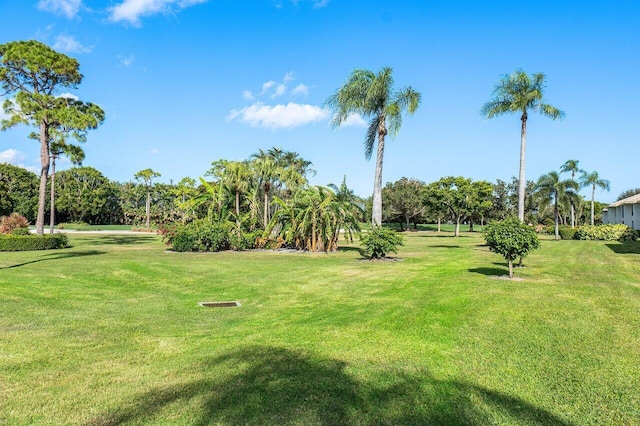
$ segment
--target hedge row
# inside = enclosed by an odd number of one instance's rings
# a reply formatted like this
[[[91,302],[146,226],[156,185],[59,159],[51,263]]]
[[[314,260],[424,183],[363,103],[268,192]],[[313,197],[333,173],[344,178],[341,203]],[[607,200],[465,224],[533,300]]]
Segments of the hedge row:
[[[19,251],[42,250],[57,249],[69,247],[67,235],[63,234],[47,235],[40,236],[34,235],[15,235],[9,234],[7,235],[0,235],[0,251]]]
[[[602,225],[597,225],[593,226],[589,225],[582,226],[578,228],[573,238],[580,240],[594,240],[617,241],[635,241],[638,237],[638,232],[624,224],[606,224]]]

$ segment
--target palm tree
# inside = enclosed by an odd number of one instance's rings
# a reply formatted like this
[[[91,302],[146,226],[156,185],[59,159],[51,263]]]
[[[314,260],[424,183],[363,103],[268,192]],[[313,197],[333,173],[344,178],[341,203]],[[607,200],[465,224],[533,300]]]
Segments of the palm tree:
[[[563,118],[566,113],[544,102],[543,95],[545,84],[545,74],[537,73],[530,76],[521,70],[517,70],[513,73],[504,76],[493,90],[493,98],[482,107],[481,114],[489,119],[507,113],[521,113],[521,135],[518,196],[518,216],[520,221],[524,221],[525,195],[525,162],[526,140],[526,128],[529,110],[537,112],[554,120]]]
[[[418,108],[421,98],[421,94],[410,87],[406,87],[396,91],[393,86],[392,68],[386,66],[376,74],[369,70],[359,69],[354,70],[344,84],[335,93],[327,99],[326,104],[335,112],[331,125],[336,128],[341,125],[354,113],[370,118],[365,140],[365,156],[367,160],[371,158],[377,135],[378,141],[373,194],[372,223],[379,226],[382,222],[382,173],[385,137],[388,133],[393,137],[397,136],[402,123],[402,112],[406,110],[409,114],[413,114]]]
[[[257,157],[251,163],[253,171],[258,180],[258,187],[260,187],[263,192],[264,201],[263,204],[263,226],[266,230],[270,219],[270,196],[271,192],[282,172],[281,168],[269,157]]]
[[[590,173],[583,171],[580,180],[580,184],[582,188],[586,187],[591,186],[592,190],[591,205],[591,225],[594,225],[594,213],[595,193],[596,187],[600,188],[609,192],[610,188],[610,182],[607,180],[601,178],[596,170]]]
[[[566,173],[571,172],[571,180],[575,182],[575,174],[583,171],[578,167],[579,160],[568,160],[561,166],[560,173]],[[575,204],[572,200],[571,205],[571,229],[575,228]]]
[[[537,183],[538,194],[547,202],[552,201],[554,208],[555,239],[559,241],[559,228],[558,224],[559,214],[559,203],[564,199],[574,196],[579,188],[579,186],[577,182],[570,180],[561,180],[559,174],[555,170],[540,177]]]

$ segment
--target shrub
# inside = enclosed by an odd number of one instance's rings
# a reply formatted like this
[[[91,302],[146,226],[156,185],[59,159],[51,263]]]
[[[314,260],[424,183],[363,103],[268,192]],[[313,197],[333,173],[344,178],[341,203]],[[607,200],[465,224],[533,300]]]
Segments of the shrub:
[[[378,259],[385,258],[389,252],[397,253],[397,246],[403,245],[403,236],[391,229],[380,227],[382,226],[374,226],[372,229],[364,234],[361,239],[361,244],[363,247],[364,256],[370,259]]]
[[[574,239],[574,237],[577,231],[577,228],[573,228],[564,226],[563,227],[559,227],[559,234],[562,240],[567,240]]]
[[[0,217],[0,234],[11,234],[14,229],[24,228],[28,229],[29,222],[25,217],[17,213],[13,213],[8,216],[4,216]]]
[[[11,232],[10,234],[13,235],[30,235],[30,232],[28,228],[14,228]]]
[[[573,238],[580,240],[594,240],[617,241],[635,241],[638,237],[638,232],[624,224],[606,224],[602,225],[586,225],[579,228]]]
[[[255,235],[252,233],[238,233],[231,222],[211,222],[207,220],[197,220],[193,222],[185,224],[176,224],[158,229],[158,233],[162,235],[164,240],[167,244],[172,246],[173,250],[182,252],[189,251],[198,251],[203,252],[229,250],[241,250],[254,247]]]
[[[0,235],[0,251],[23,251],[38,250],[59,249],[69,247],[67,234],[56,234],[54,235],[45,235],[41,236],[33,235]]]
[[[513,278],[513,261],[519,256],[524,256],[534,249],[538,248],[540,244],[534,228],[522,223],[516,218],[512,218],[499,222],[495,222],[488,225],[485,233],[484,238],[491,251],[502,255],[508,261],[509,271],[509,277]]]

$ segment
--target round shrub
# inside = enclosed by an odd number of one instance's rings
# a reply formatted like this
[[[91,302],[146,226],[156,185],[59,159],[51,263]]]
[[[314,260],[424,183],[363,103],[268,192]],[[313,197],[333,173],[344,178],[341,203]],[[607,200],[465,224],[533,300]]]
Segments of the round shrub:
[[[574,237],[577,231],[577,228],[573,228],[564,226],[559,228],[558,232],[562,240],[569,240],[574,239]]]

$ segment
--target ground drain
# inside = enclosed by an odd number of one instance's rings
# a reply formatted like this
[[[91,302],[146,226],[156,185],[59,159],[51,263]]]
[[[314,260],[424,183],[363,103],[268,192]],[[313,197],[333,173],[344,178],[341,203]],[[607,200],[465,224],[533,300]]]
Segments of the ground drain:
[[[218,302],[199,302],[199,305],[203,307],[220,308],[237,307],[242,305],[237,301],[220,301]]]

